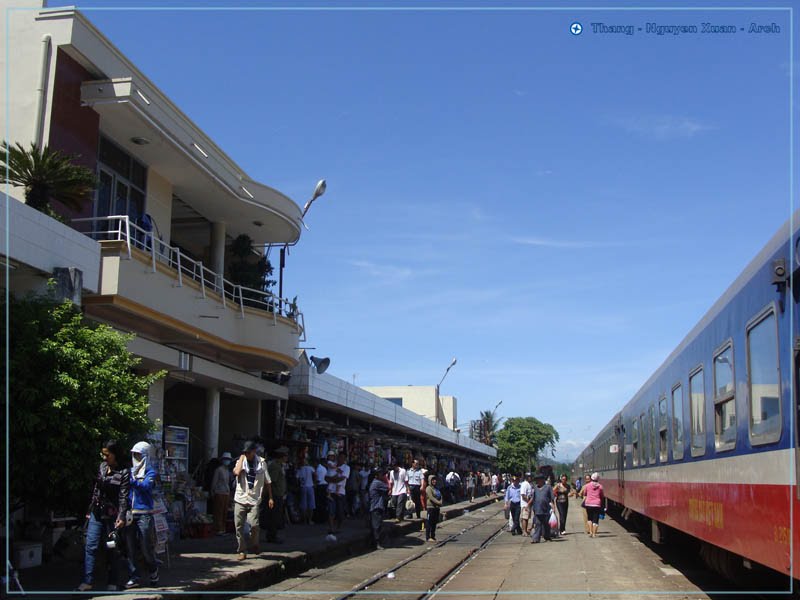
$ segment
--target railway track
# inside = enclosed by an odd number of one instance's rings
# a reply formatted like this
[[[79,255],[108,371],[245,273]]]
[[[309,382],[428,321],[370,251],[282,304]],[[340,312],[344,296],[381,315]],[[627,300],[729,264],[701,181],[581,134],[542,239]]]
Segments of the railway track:
[[[351,598],[366,598],[391,597],[411,600],[432,598],[466,565],[500,536],[507,522],[503,516],[502,506],[492,506],[440,524],[437,542],[425,544],[420,535],[412,538],[403,546],[369,554],[354,560],[356,567],[343,569],[341,563],[320,569],[313,569],[299,577],[293,578],[261,591],[256,595],[241,597],[263,600],[274,596],[268,593],[273,590],[275,599],[291,596],[345,600]],[[363,578],[364,570],[371,574]]]

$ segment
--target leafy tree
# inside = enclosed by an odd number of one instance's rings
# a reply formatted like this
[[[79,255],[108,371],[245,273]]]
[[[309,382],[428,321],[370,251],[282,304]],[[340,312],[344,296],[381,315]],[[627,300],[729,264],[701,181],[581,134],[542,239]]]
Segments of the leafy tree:
[[[36,509],[59,510],[82,514],[87,505],[92,481],[100,460],[99,452],[104,441],[110,437],[129,444],[153,429],[147,415],[147,389],[165,373],[139,375],[133,372],[140,360],[130,353],[126,346],[133,336],[120,333],[108,326],[86,322],[77,308],[68,301],[59,304],[49,297],[30,296],[23,299],[11,298],[5,309],[9,310],[8,332],[3,324],[3,339],[9,336],[10,354],[5,356],[5,344],[1,354],[9,369],[9,496],[13,504],[25,504]]]
[[[554,455],[556,442],[560,439],[558,433],[552,425],[544,423],[533,417],[513,417],[506,420],[504,426],[497,435],[498,466],[502,472],[521,472],[533,470],[538,456],[542,451],[549,449],[551,455]]]
[[[40,149],[34,142],[28,151],[19,143],[11,147],[6,141],[3,146],[0,156],[0,168],[2,172],[2,181],[11,185],[24,187],[26,203],[33,208],[60,220],[63,219],[52,210],[51,202],[56,200],[77,212],[89,198],[96,182],[93,172],[85,167],[75,164],[76,156],[63,154],[46,146]]]

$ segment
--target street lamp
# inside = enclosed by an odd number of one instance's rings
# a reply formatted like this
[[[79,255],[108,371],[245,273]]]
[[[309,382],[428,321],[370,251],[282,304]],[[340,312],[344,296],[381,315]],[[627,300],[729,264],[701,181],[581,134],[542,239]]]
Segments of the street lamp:
[[[301,216],[301,221],[306,229],[307,231],[309,229],[303,219],[314,201],[325,193],[327,185],[326,184],[326,180],[320,179],[317,184],[310,200],[307,201],[303,208]],[[285,259],[287,244],[286,244],[280,249],[279,258],[279,301],[282,310],[283,288],[283,273],[285,265]]]
[[[311,199],[304,205],[301,217],[301,221],[304,218],[309,209],[312,204],[316,199],[324,194],[326,190],[326,180],[322,179],[317,184]],[[307,230],[309,228],[303,223]]]
[[[437,386],[437,390],[441,383],[443,382],[449,371],[457,362],[457,358],[453,358],[450,364],[447,368],[442,378]]]
[[[440,399],[440,387],[450,370],[457,362],[457,358],[453,358],[450,364],[447,368],[443,376],[440,381],[436,386],[435,394],[436,404],[435,411],[436,409],[436,418],[437,422],[439,421]]]

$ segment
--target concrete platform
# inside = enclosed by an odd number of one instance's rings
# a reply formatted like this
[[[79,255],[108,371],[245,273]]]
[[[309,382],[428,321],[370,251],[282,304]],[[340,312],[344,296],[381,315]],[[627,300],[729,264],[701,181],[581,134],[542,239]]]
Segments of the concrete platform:
[[[366,521],[361,519],[347,519],[335,542],[326,542],[327,525],[288,525],[279,534],[286,540],[280,545],[262,542],[260,555],[249,555],[246,561],[236,561],[236,541],[233,535],[181,540],[171,547],[169,566],[163,565],[160,571],[160,584],[157,589],[143,587],[124,594],[105,592],[105,574],[98,569],[96,573],[98,589],[92,592],[83,593],[71,592],[80,582],[83,562],[73,562],[57,559],[38,567],[20,571],[20,578],[25,591],[40,593],[47,592],[47,598],[111,598],[133,600],[159,600],[177,592],[184,598],[193,598],[192,592],[245,592],[259,589],[307,571],[319,565],[328,565],[371,550],[370,532]],[[396,544],[406,536],[420,532],[422,522],[415,519],[398,523],[388,520],[383,523],[386,536]],[[457,518],[466,511],[477,510],[497,502],[495,496],[447,506],[442,511],[445,521]]]

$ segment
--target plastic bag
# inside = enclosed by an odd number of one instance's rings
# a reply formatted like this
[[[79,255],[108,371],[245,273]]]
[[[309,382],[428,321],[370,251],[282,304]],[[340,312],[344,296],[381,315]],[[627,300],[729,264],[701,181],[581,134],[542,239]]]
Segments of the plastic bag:
[[[551,509],[549,520],[549,525],[551,529],[556,529],[558,526],[558,521],[556,516],[552,510]]]

